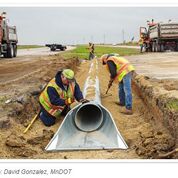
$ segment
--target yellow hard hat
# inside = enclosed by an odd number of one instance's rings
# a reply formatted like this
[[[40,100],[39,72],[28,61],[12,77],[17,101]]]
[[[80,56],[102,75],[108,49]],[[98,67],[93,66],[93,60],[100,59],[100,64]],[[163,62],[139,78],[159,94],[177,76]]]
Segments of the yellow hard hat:
[[[62,72],[63,75],[69,80],[74,80],[74,71],[70,69],[64,69]]]

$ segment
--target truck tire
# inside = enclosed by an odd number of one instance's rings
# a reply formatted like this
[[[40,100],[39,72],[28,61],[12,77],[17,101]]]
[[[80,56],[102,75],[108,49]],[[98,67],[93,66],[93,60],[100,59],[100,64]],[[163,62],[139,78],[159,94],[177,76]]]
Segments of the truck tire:
[[[158,45],[159,44],[155,43],[155,52],[158,52]]]
[[[52,45],[50,48],[51,51],[56,51],[56,46]]]
[[[178,51],[178,43],[176,43],[175,51]]]
[[[157,52],[160,52],[161,51],[161,47],[160,44],[157,44]]]
[[[160,51],[163,52],[164,52],[164,46],[165,45],[161,44]]]
[[[16,57],[17,55],[17,45],[15,45],[17,44],[13,45],[13,57]]]
[[[153,42],[152,45],[152,52],[155,52],[155,42]]]
[[[13,50],[13,45],[11,43],[7,48],[7,58],[12,58],[13,56],[14,51],[13,53],[14,48]]]
[[[65,48],[63,47],[59,50],[64,51],[65,51]]]

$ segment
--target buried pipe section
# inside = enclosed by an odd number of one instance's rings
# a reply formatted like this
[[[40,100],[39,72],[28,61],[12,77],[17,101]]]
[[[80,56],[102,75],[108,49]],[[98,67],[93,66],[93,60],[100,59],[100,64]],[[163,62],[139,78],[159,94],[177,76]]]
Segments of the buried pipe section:
[[[117,128],[115,124],[111,114],[105,107],[101,105],[101,101],[99,87],[99,80],[97,76],[98,74],[98,62],[96,58],[91,61],[90,68],[88,74],[88,76],[85,83],[84,88],[83,94],[86,99],[90,100],[90,102],[84,104],[80,104],[76,106],[72,109],[69,112],[65,117],[58,130],[45,149],[48,151],[71,150],[83,150],[106,149],[127,149],[128,147]]]

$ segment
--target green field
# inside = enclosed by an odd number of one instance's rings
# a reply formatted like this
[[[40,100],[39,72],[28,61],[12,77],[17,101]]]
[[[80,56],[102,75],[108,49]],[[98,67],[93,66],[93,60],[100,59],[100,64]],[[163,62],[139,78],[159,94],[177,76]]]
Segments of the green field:
[[[25,49],[36,48],[40,48],[45,46],[35,45],[18,45],[18,49]]]
[[[98,58],[99,57],[104,54],[114,53],[118,53],[121,56],[132,55],[139,54],[139,49],[124,48],[114,47],[99,46],[95,46],[95,54]],[[68,51],[62,54],[63,57],[65,58],[78,57],[80,59],[88,59],[89,52],[87,48],[89,46],[85,45],[81,45],[77,46],[74,50]]]

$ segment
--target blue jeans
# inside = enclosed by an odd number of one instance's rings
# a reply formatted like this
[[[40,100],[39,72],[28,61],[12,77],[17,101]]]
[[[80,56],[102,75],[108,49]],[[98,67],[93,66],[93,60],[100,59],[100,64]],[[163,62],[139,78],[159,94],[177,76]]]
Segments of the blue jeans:
[[[90,52],[89,55],[89,60],[91,60],[95,57],[94,53]]]
[[[119,84],[118,91],[120,102],[120,103],[126,107],[126,109],[132,109],[132,90],[131,86],[132,72],[129,73],[123,77],[122,81]]]

